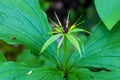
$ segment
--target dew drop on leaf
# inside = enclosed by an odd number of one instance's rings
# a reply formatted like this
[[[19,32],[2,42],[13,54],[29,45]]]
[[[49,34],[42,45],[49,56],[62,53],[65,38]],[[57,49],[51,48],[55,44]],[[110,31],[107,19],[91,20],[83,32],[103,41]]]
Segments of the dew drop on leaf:
[[[25,74],[28,75],[32,74],[32,70],[31,70],[27,73]]]

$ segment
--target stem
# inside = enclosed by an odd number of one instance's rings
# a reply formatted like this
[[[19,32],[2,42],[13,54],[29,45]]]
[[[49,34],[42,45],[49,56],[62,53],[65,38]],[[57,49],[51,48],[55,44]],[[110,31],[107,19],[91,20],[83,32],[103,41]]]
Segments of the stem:
[[[66,59],[67,57],[66,50],[66,36],[64,39],[64,67],[63,67],[65,71],[66,67],[66,61],[67,63]]]
[[[59,52],[59,48],[57,48],[57,55],[58,59],[60,56]]]
[[[60,59],[59,61],[60,55],[59,48],[57,48],[57,59],[58,67],[61,68],[62,68],[61,66]]]

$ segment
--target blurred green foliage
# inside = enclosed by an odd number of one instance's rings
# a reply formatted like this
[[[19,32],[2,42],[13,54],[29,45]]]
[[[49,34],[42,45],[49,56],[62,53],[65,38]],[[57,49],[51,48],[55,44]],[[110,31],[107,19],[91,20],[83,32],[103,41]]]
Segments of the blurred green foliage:
[[[41,10],[47,11],[49,8],[51,4],[51,2],[49,1],[43,0],[39,0],[41,8],[43,9]]]

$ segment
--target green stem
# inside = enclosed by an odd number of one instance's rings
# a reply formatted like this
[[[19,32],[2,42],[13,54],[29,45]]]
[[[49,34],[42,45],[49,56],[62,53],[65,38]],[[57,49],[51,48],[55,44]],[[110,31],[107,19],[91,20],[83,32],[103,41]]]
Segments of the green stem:
[[[61,68],[62,68],[61,66],[60,59],[59,61],[60,55],[59,48],[57,48],[57,59],[58,67]]]
[[[67,58],[66,49],[66,36],[64,39],[64,71],[66,68],[67,59],[65,58]]]

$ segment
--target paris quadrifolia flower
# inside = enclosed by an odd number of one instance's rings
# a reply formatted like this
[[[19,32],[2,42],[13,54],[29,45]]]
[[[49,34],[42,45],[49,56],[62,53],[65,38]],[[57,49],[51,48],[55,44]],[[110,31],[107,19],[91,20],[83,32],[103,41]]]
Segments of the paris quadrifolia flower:
[[[89,34],[91,33],[83,29],[79,28],[77,28],[77,26],[85,22],[83,21],[79,23],[78,23],[82,16],[80,16],[80,17],[73,25],[69,26],[69,16],[70,12],[69,11],[67,18],[65,27],[62,26],[62,24],[59,19],[56,13],[55,14],[56,18],[58,22],[58,24],[53,21],[50,19],[50,21],[57,27],[53,28],[53,31],[48,33],[51,34],[55,34],[47,40],[43,46],[40,53],[42,53],[51,43],[55,41],[59,38],[60,38],[60,40],[58,44],[57,48],[61,48],[60,47],[63,42],[65,38],[71,42],[72,44],[73,45],[74,45],[76,49],[77,49],[79,53],[81,58],[82,58],[82,51],[84,54],[84,47],[82,41],[74,34],[72,33],[81,32],[85,32]]]

